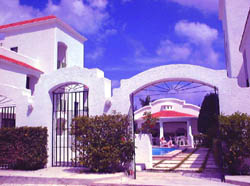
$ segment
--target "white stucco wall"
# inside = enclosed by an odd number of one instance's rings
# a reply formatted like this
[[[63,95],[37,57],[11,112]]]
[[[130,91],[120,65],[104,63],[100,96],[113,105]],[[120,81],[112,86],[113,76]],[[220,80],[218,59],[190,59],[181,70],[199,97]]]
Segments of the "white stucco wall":
[[[20,65],[15,64],[2,59],[0,59],[0,84],[6,84],[10,86],[22,89],[26,89],[26,79],[27,75],[32,78],[30,82],[30,85],[35,85],[37,81],[36,81],[40,76],[41,72],[31,69],[24,67]]]
[[[146,169],[148,169],[152,168],[152,147],[151,136],[146,134],[136,134],[135,143],[136,148],[135,149],[135,161],[137,165],[143,164],[142,168],[144,165]]]
[[[100,115],[104,113],[104,108],[106,100],[110,98],[110,94],[107,94],[107,88],[110,88],[111,81],[103,77],[103,72],[97,69],[87,69],[78,67],[74,66],[76,67],[63,68],[48,74],[47,75],[43,74],[39,80],[36,86],[32,101],[32,105],[33,109],[27,117],[22,117],[22,121],[19,121],[19,123],[23,123],[30,126],[44,126],[48,128],[49,135],[48,140],[49,140],[48,145],[49,151],[48,166],[51,166],[52,160],[51,156],[52,152],[51,150],[52,144],[52,92],[58,87],[66,83],[72,82],[73,83],[80,83],[88,86],[89,90],[89,116]],[[28,112],[27,109],[26,107],[26,112]]]
[[[84,47],[83,43],[80,42],[70,35],[70,33],[65,33],[62,29],[58,28],[56,28],[56,45],[57,47],[57,42],[62,42],[66,44],[67,45],[66,58],[67,63],[67,67],[77,66],[82,67],[84,67]],[[55,61],[54,69],[57,69],[57,64]],[[56,53],[57,55],[57,51],[56,49]],[[56,60],[57,62],[57,59]]]
[[[2,55],[9,58],[14,59],[23,63],[31,66],[35,68],[39,69],[39,61],[31,58],[31,57],[23,55],[23,54],[15,52],[10,50],[10,48],[5,48],[7,47],[0,46],[0,55]]]
[[[240,50],[243,56],[244,66],[247,67],[246,71],[246,75],[249,75],[245,77],[249,79],[247,80],[250,80],[250,44],[249,46],[250,40],[250,12],[249,14],[248,20],[247,22],[241,44]]]
[[[112,99],[112,106],[110,111],[115,110],[124,114],[128,113],[130,105],[130,96],[134,93],[138,92],[143,88],[149,85],[164,81],[177,80],[193,81],[194,82],[203,83],[210,86],[218,88],[219,99],[220,103],[220,111],[225,114],[231,114],[237,111],[243,112],[250,113],[249,104],[250,106],[250,100],[248,99],[250,92],[250,88],[241,88],[238,86],[237,79],[232,78],[228,78],[226,70],[215,70],[199,66],[182,64],[177,64],[173,65],[168,65],[156,67],[143,72],[129,79],[121,80],[121,84],[120,88],[114,89],[114,93]]]
[[[67,67],[77,66],[82,67],[84,66],[84,44],[71,34],[73,33],[68,32],[59,24],[52,23],[48,24],[37,25],[30,27],[20,28],[7,31],[3,32],[5,36],[3,40],[0,40],[0,42],[4,48],[9,49],[12,47],[18,47],[18,54],[13,53],[13,55],[17,55],[24,56],[29,56],[29,58],[33,59],[34,63],[29,65],[36,67],[45,73],[49,73],[57,69],[57,42],[64,42],[67,46],[67,52],[66,56],[67,62]],[[28,64],[29,64],[30,59],[24,59],[20,60]]]
[[[36,65],[40,68],[39,69],[46,73],[50,72],[52,71],[54,66],[53,63],[55,60],[55,54],[56,50],[55,43],[55,28],[53,28],[53,25],[40,25],[33,27],[29,27],[21,29],[12,30],[5,33],[5,39],[0,41],[5,48],[18,47],[18,53],[28,56],[34,59],[39,61],[39,65]]]
[[[225,45],[225,50],[227,57],[227,64],[228,64],[227,68],[229,73],[229,77],[238,78],[238,82],[240,86],[246,86],[245,75],[242,55],[239,51],[239,48],[242,36],[246,21],[250,5],[250,0],[220,0],[220,10],[219,8],[220,19],[222,20],[224,33],[226,42],[225,40],[226,47]]]
[[[9,66],[7,66],[4,70],[3,67],[4,66],[1,62],[0,65],[0,84],[6,84],[11,85],[11,86],[25,89],[26,87],[25,88],[26,82],[26,74],[16,72],[11,69],[9,71]]]
[[[16,106],[16,126],[28,126],[27,119],[27,117],[28,107],[31,102],[31,91],[23,88],[17,88],[7,84],[0,84],[0,95],[7,97],[8,99],[12,100],[12,104],[11,105],[13,105],[13,102]],[[9,105],[5,105],[8,106],[10,106]],[[30,126],[32,126],[31,124]]]

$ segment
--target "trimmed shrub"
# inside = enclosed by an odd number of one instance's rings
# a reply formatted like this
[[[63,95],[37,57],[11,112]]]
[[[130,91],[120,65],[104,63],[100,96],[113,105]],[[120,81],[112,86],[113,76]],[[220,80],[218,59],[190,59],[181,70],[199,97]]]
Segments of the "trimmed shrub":
[[[119,114],[114,114],[112,115],[106,115],[91,117],[79,117],[75,119],[72,125],[72,134],[76,136],[76,144],[73,145],[73,150],[76,150],[79,155],[73,162],[77,162],[81,165],[91,169],[91,171],[98,172],[115,172],[127,170],[128,166],[133,159],[134,151],[134,145],[132,135],[132,130],[129,125],[129,120],[128,116]]]
[[[219,121],[218,123],[219,109],[219,102],[218,95],[213,93],[206,95],[202,103],[198,119],[198,131],[204,134],[207,134],[208,136],[208,140],[209,146],[212,146],[212,142],[213,138],[217,137],[218,133]]]
[[[34,170],[42,168],[46,165],[48,156],[47,153],[47,128],[39,127],[21,127],[17,128],[0,128],[0,166],[9,168],[13,169],[28,170]]]
[[[220,122],[220,137],[222,141],[223,166],[225,170],[227,170],[228,173],[233,174],[244,174],[249,173],[249,166],[248,168],[244,166],[244,161],[246,158],[250,158],[250,117],[249,115],[237,112],[229,116],[220,116],[219,120]]]

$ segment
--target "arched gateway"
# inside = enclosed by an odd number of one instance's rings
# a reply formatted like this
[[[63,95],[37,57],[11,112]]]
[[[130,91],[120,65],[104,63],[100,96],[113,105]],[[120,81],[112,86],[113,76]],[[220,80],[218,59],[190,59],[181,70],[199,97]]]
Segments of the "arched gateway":
[[[155,84],[159,82],[168,81],[180,81],[178,80],[200,83],[204,84],[211,87],[215,87],[218,91],[219,98],[220,102],[220,111],[226,114],[230,114],[236,111],[247,112],[247,108],[241,105],[246,105],[245,102],[248,101],[248,94],[249,88],[244,89],[240,88],[237,84],[237,79],[229,78],[228,79],[226,70],[214,70],[212,69],[194,65],[182,64],[176,64],[172,65],[168,65],[156,67],[143,72],[136,75],[129,79],[121,80],[121,84],[120,88],[114,89],[112,100],[112,106],[110,111],[114,110],[122,113],[127,114],[131,106],[130,102],[133,95],[148,86]]]

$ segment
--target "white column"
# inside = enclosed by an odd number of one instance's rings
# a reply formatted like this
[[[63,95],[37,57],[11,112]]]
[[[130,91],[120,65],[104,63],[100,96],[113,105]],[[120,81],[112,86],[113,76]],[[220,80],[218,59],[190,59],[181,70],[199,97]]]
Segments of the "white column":
[[[160,121],[160,140],[163,136],[164,138],[164,132],[163,123],[164,122]]]
[[[188,145],[190,145],[193,149],[194,147],[194,142],[192,132],[192,128],[191,124],[189,120],[187,120],[187,131]]]

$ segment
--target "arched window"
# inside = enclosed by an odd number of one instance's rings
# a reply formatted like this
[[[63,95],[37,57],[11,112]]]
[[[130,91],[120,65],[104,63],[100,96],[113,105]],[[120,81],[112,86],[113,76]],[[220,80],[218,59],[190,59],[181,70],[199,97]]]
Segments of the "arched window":
[[[64,68],[66,67],[66,56],[67,46],[66,44],[62,42],[58,42],[57,55],[57,69]]]

